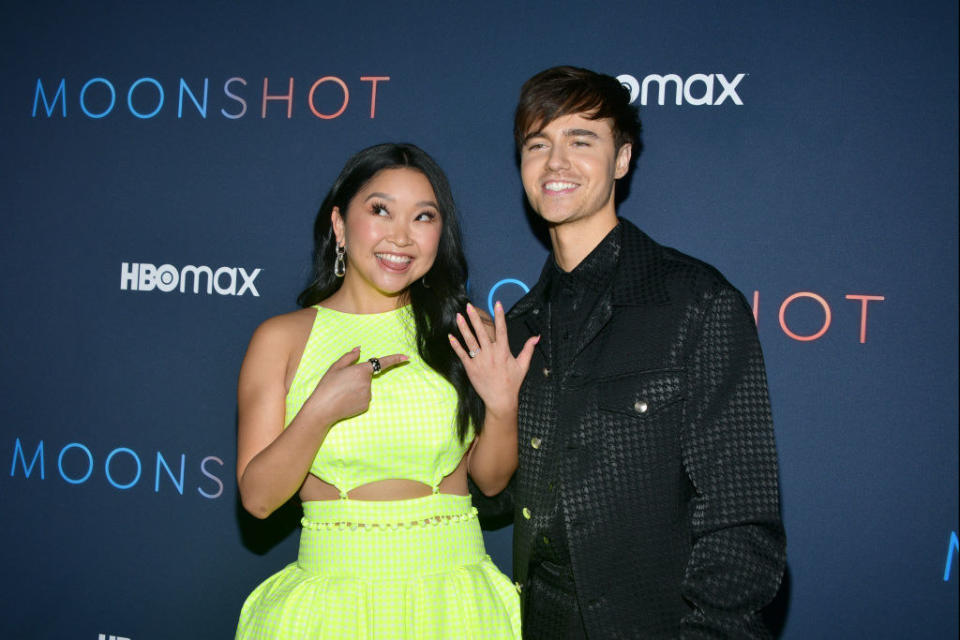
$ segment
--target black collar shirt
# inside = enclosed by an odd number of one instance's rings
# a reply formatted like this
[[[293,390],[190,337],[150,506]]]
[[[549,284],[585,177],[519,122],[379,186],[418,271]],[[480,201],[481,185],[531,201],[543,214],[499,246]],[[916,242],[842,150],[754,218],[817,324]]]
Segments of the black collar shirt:
[[[576,355],[581,331],[583,327],[615,273],[621,247],[622,225],[618,224],[572,271],[566,273],[552,260],[548,277],[546,297],[549,305],[550,357],[552,368],[559,372],[570,368]],[[550,516],[538,536],[532,559],[533,564],[547,562],[567,568],[570,562],[562,516],[556,503],[550,511]],[[557,375],[552,377],[556,385],[562,377]],[[564,425],[564,420],[556,420],[555,424]],[[562,440],[562,434],[555,435]]]

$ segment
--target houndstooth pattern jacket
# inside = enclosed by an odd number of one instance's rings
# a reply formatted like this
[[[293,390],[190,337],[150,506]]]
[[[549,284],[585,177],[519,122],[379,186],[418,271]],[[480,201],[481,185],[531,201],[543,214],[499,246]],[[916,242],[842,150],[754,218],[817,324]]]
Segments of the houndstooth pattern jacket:
[[[508,488],[494,499],[474,494],[482,516],[514,512],[514,574],[520,589],[528,579],[530,554],[549,505],[559,504],[585,627],[591,638],[767,638],[759,612],[777,593],[785,563],[785,539],[780,516],[777,459],[764,365],[751,312],[741,294],[710,266],[655,242],[624,219],[616,271],[577,339],[577,355],[568,371],[553,370],[550,360],[550,312],[542,279],[508,314],[510,344],[516,353],[530,335],[542,335],[519,396],[519,467]]]

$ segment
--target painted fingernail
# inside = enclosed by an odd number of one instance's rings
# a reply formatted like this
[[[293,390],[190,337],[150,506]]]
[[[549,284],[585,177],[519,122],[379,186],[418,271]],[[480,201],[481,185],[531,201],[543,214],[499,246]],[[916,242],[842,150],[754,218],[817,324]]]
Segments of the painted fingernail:
[[[458,321],[464,321],[463,316],[458,312],[456,317]]]
[[[499,310],[500,309],[502,309],[502,305],[500,301],[498,299],[495,304],[495,308]]]
[[[473,308],[472,304],[468,302],[466,306],[466,307],[468,311],[473,310]]]

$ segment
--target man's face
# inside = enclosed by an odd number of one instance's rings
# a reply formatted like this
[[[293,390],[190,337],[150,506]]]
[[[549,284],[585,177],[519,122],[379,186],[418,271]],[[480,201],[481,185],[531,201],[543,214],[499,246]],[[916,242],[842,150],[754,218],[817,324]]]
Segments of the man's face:
[[[626,144],[615,150],[611,119],[591,120],[581,113],[557,117],[537,131],[530,131],[521,150],[521,177],[530,206],[550,224],[559,225],[586,219],[600,212],[615,216],[614,199],[614,181],[627,173],[632,145]]]

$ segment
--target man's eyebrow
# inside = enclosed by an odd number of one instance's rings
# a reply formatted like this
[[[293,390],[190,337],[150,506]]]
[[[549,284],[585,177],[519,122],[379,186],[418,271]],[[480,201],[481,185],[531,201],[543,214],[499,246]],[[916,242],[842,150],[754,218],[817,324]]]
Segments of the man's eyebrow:
[[[569,129],[561,131],[564,137],[586,137],[599,138],[598,134],[590,130],[584,129]]]
[[[587,129],[566,129],[561,131],[561,137],[587,137],[597,139],[599,139],[599,135],[595,132]],[[540,137],[544,137],[543,130],[539,130],[530,133],[525,136],[522,143],[525,144],[533,138]]]

